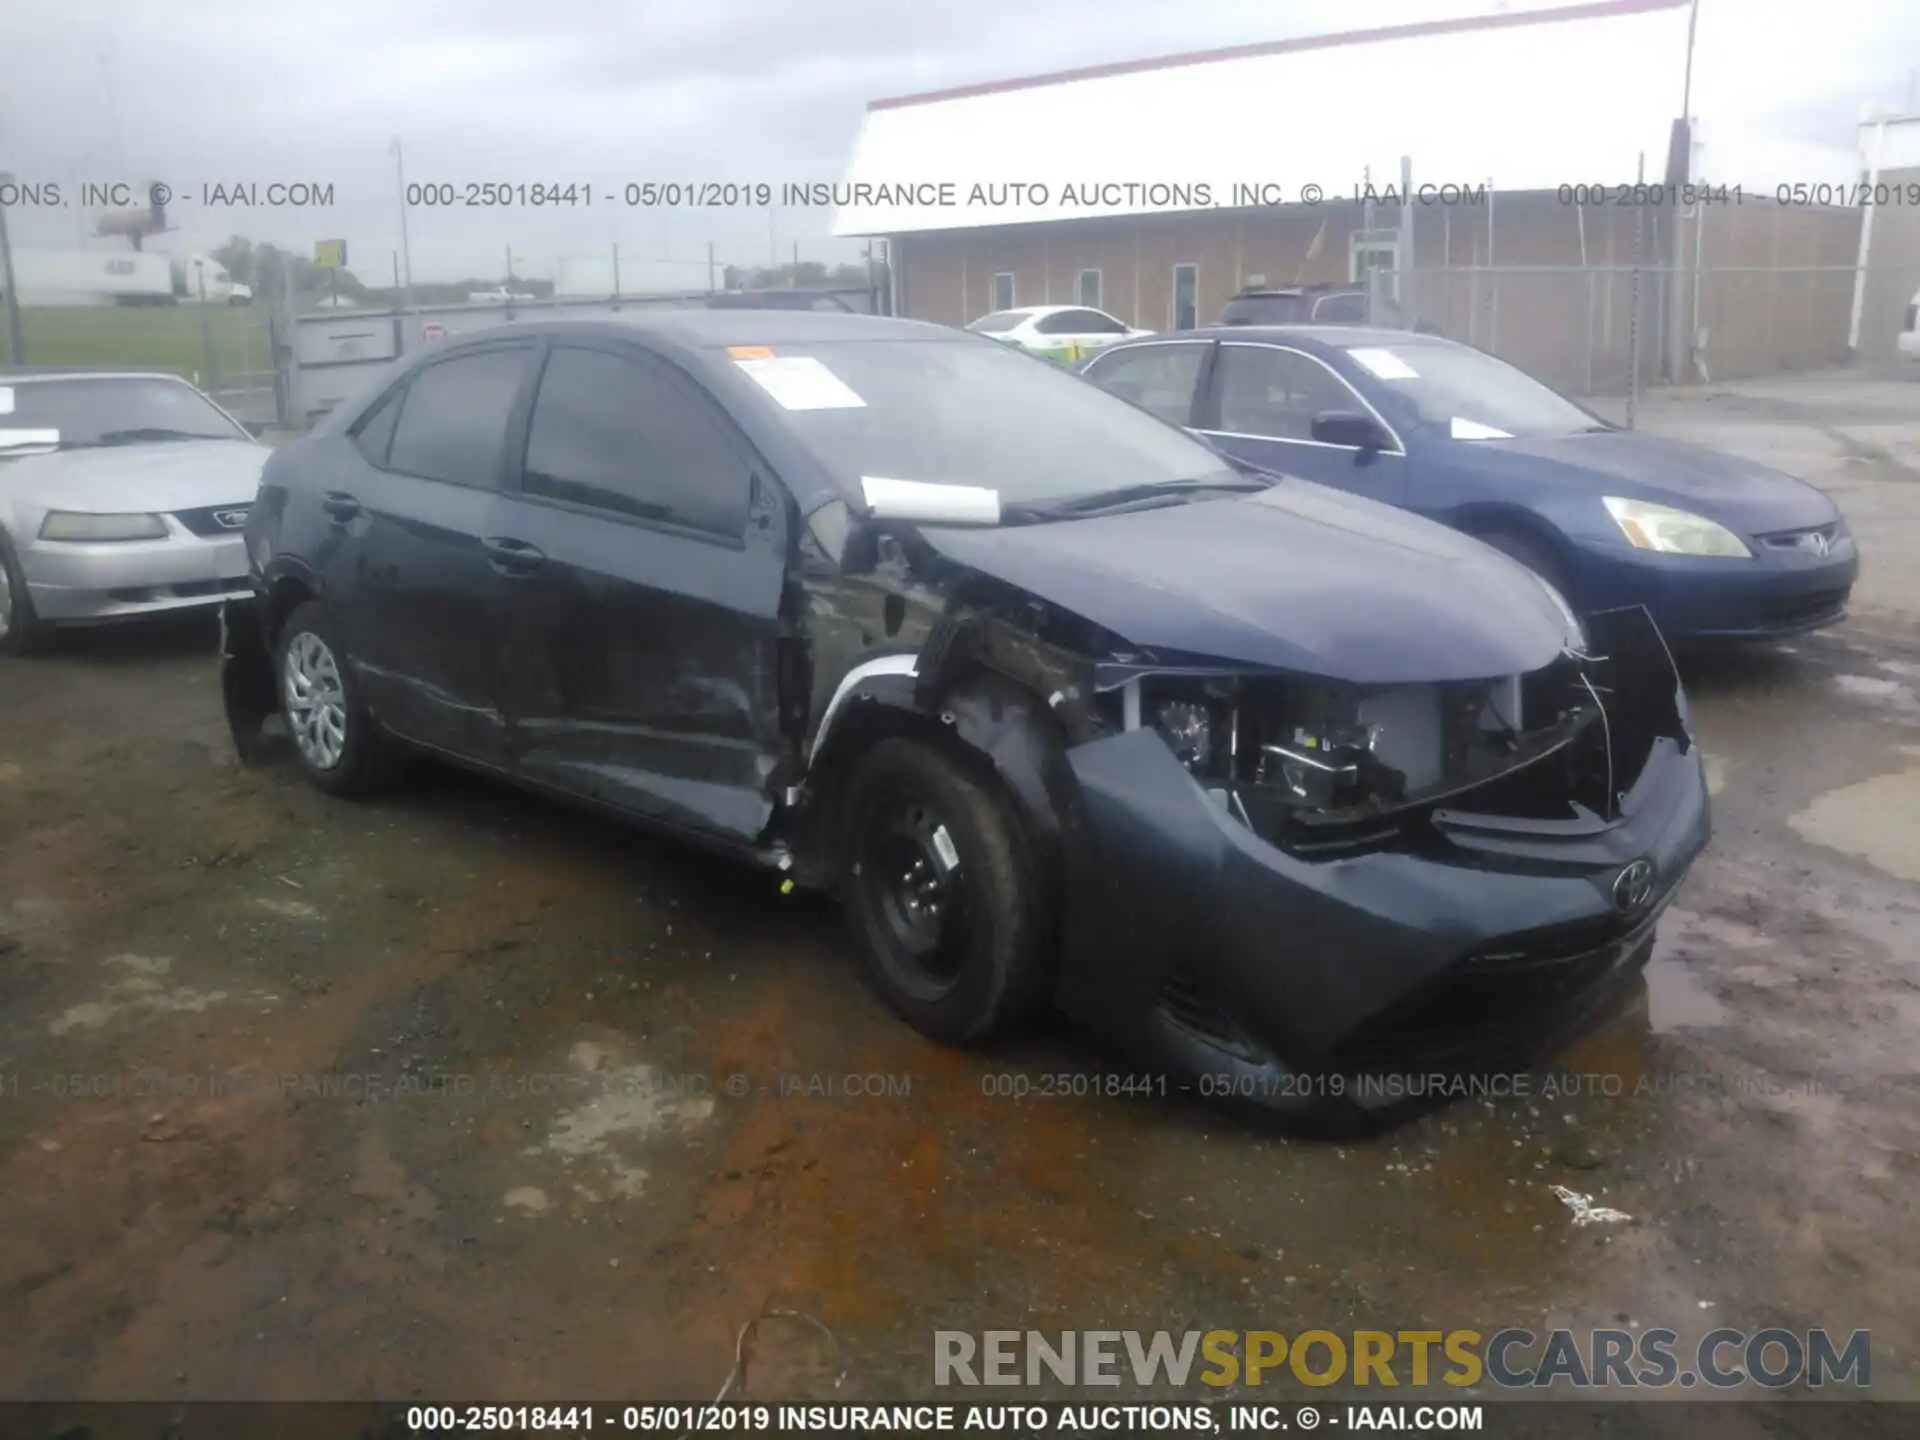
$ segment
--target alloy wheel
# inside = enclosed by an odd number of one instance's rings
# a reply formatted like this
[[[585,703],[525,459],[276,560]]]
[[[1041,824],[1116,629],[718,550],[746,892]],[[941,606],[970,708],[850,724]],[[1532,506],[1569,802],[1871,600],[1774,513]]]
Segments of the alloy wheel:
[[[4,641],[12,631],[14,607],[12,581],[3,564],[0,564],[0,641]]]
[[[346,700],[340,668],[331,650],[319,636],[304,630],[289,642],[284,662],[283,691],[287,724],[300,753],[309,765],[319,770],[333,770],[341,761],[346,745]]]

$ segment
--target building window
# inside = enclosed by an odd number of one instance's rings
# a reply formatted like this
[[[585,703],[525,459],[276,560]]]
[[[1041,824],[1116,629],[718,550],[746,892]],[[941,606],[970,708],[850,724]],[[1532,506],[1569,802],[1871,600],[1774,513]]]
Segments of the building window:
[[[1083,308],[1101,309],[1101,272],[1098,268],[1081,270],[1078,274],[1076,286],[1076,303]]]
[[[1173,267],[1173,280],[1170,311],[1170,329],[1181,331],[1197,328],[1198,264],[1178,264]]]
[[[1003,272],[992,275],[992,303],[990,308],[995,311],[1007,310],[1015,307],[1015,278],[1012,272]]]
[[[1350,238],[1350,281],[1357,285],[1369,285],[1372,272],[1382,272],[1381,289],[1377,293],[1397,302],[1400,294],[1399,239],[1397,230],[1356,231]]]

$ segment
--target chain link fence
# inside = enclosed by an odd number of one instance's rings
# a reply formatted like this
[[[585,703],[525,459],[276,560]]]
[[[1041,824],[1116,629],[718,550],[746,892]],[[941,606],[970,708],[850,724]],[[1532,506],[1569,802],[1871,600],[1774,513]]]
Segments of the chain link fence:
[[[1920,266],[1873,266],[1865,273],[1857,348],[1851,341],[1857,270],[1853,265],[1630,265],[1481,265],[1373,271],[1368,277],[1372,313],[1387,323],[1434,332],[1486,350],[1572,395],[1632,397],[1651,385],[1700,383],[1831,367],[1854,359],[1891,360],[1920,276]]]

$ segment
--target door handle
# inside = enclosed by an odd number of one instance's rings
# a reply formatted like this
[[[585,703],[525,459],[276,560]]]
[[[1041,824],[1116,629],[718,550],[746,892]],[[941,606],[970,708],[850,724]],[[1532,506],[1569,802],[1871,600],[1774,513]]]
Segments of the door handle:
[[[338,522],[347,522],[363,514],[363,507],[356,497],[346,492],[331,491],[325,493],[320,502],[322,510],[332,519]]]
[[[538,570],[546,561],[545,553],[529,543],[508,537],[490,537],[481,542],[489,563],[498,572],[512,576],[526,575]]]

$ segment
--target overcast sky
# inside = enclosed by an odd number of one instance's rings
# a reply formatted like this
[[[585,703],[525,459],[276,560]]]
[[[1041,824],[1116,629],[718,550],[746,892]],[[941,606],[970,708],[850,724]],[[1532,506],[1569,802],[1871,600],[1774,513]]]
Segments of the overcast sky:
[[[403,135],[408,181],[593,182],[593,209],[408,212],[415,278],[500,275],[511,245],[517,273],[549,277],[559,256],[621,255],[704,263],[710,242],[722,263],[765,264],[774,254],[832,261],[858,257],[859,243],[827,239],[828,211],[644,213],[599,201],[623,181],[827,181],[840,178],[868,99],[1113,60],[1538,4],[1458,0],[973,0],[963,6],[902,0],[662,0],[622,5],[600,0],[329,0],[325,5],[156,4],[126,0],[6,0],[6,42],[0,45],[0,169],[43,182],[163,180],[183,196],[173,209],[180,228],[155,248],[195,251],[238,233],[306,250],[316,238],[346,238],[356,270],[374,283],[387,278],[400,237],[391,138]],[[1904,0],[1701,0],[1694,106],[1712,146],[1795,168],[1766,180],[1844,176],[1861,103],[1905,104],[1920,60],[1920,4]],[[331,183],[332,209],[210,211],[196,200],[200,185],[223,181]],[[90,217],[74,209],[8,212],[18,245],[77,245]]]

